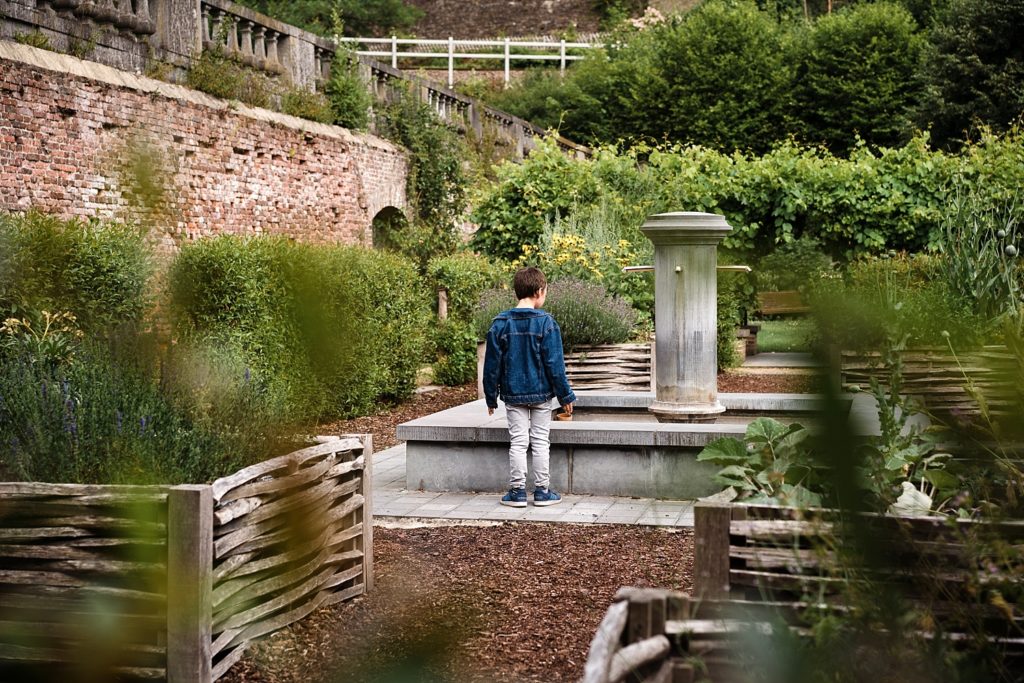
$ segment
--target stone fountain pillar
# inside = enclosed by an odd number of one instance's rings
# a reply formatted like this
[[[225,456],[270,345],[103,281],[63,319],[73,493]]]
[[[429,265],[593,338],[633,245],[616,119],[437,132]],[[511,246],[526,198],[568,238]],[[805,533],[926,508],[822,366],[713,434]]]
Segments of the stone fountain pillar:
[[[655,400],[649,409],[660,422],[712,422],[726,409],[717,401],[717,245],[731,230],[723,216],[696,212],[674,212],[650,216],[640,229],[654,243],[655,299]]]

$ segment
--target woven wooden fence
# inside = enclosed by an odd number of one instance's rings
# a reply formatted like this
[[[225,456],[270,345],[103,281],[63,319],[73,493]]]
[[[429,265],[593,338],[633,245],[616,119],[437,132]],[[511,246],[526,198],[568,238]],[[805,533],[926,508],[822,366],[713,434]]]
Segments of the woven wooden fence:
[[[331,441],[250,467],[210,485],[141,487],[22,483],[0,483],[0,681],[44,678],[165,680],[175,683],[206,683],[220,677],[253,640],[300,619],[317,608],[361,594],[372,586],[372,529],[369,468],[373,444],[368,436]]]
[[[941,414],[956,411],[967,413],[978,412],[978,403],[965,388],[970,384],[984,397],[989,407],[996,411],[1004,410],[1014,402],[1013,391],[1015,384],[1022,377],[1019,362],[1005,346],[988,346],[978,351],[966,352],[955,357],[948,350],[927,348],[908,350],[902,354],[902,371],[903,393],[922,396],[928,409]],[[880,354],[849,351],[842,351],[840,361],[842,386],[847,389],[853,386],[867,387],[872,377],[885,384],[888,380],[889,370],[883,366]]]
[[[250,467],[213,483],[212,634],[211,656],[215,661],[212,676],[215,681],[241,656],[246,646],[257,638],[303,618],[316,609],[360,595],[372,587],[372,526],[368,469],[370,443],[368,434],[362,444],[356,437],[332,441]]]
[[[582,347],[578,347],[572,352],[565,355],[566,371],[573,389],[591,390],[650,391],[651,385],[653,354],[653,344],[620,344]]]

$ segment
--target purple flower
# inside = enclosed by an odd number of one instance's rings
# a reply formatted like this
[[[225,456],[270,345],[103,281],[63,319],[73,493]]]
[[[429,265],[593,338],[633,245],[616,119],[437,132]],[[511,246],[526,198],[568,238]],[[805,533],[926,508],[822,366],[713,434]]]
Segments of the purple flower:
[[[47,384],[45,380],[41,383],[40,391],[41,389],[41,397],[44,401],[47,397]]]
[[[245,368],[244,375],[244,383],[247,384],[250,382],[251,376],[250,368],[248,366]]]
[[[64,430],[74,438],[77,438],[77,420],[74,411],[74,403],[69,397],[65,402]]]
[[[122,430],[123,416],[122,412],[119,409],[115,411],[116,427],[116,431],[120,434]]]
[[[147,418],[148,417],[144,416],[140,418],[140,435],[145,435],[147,424]]]

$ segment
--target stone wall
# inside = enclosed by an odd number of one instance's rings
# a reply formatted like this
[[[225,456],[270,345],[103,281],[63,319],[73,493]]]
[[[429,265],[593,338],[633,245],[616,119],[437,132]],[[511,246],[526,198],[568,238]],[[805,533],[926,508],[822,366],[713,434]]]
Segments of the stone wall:
[[[299,240],[370,244],[372,218],[389,205],[406,211],[407,160],[403,151],[383,139],[235,103],[229,103],[192,90],[33,47],[0,40],[0,210],[16,211],[34,208],[64,216],[76,215],[120,219],[138,218],[141,214],[135,191],[139,168],[155,170],[142,179],[155,178],[164,198],[153,220],[160,245],[171,251],[183,241],[214,234],[282,234]]]

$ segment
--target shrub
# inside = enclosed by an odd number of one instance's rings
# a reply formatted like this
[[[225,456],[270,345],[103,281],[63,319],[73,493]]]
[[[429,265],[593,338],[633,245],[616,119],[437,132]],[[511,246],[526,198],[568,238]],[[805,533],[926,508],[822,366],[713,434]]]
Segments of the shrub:
[[[471,381],[476,377],[477,361],[477,338],[472,323],[454,319],[441,322],[437,328],[434,339],[439,358],[433,365],[435,381],[448,386],[457,386]]]
[[[169,359],[161,377],[154,373],[154,359],[115,353],[108,344],[87,341],[73,360],[58,364],[40,364],[25,355],[0,363],[0,461],[17,479],[82,483],[203,483],[275,454],[279,445],[274,421],[259,387],[245,378],[238,364],[198,364],[196,356]],[[186,383],[175,377],[176,367],[187,368],[203,382]]]
[[[108,335],[118,326],[139,322],[147,306],[145,294],[147,279],[151,271],[148,251],[139,232],[126,226],[115,224],[102,224],[96,221],[63,220],[33,212],[23,215],[0,213],[0,321],[9,317],[29,319],[39,325],[43,310],[51,314],[66,313],[74,316],[74,326],[87,334]]]
[[[448,314],[450,318],[468,322],[474,315],[481,293],[485,290],[498,284],[502,276],[501,268],[486,258],[469,252],[459,252],[454,254],[433,259],[428,263],[427,273],[432,291],[442,288],[447,289],[448,303]]]
[[[366,84],[359,75],[357,64],[351,54],[343,50],[338,50],[331,65],[330,77],[325,85],[324,92],[329,101],[333,114],[333,123],[354,130],[365,130],[369,123],[369,115],[372,99]]]
[[[510,261],[520,257],[524,244],[536,244],[543,233],[546,222],[563,217],[577,204],[588,204],[596,200],[598,185],[589,168],[589,162],[569,160],[552,141],[538,146],[523,164],[506,163],[499,167],[496,183],[475,200],[471,220],[480,226],[471,241],[473,247],[493,257]]]
[[[274,103],[279,87],[275,81],[265,74],[246,66],[232,57],[227,55],[219,47],[203,50],[198,58],[193,60],[186,77],[186,84],[190,87],[222,99],[237,100],[255,107],[268,108]]]
[[[871,145],[896,146],[906,142],[912,132],[908,111],[920,95],[920,84],[915,75],[923,45],[914,20],[908,11],[898,5],[882,2],[845,7],[837,12],[821,18],[805,30],[799,33],[792,51],[795,68],[791,114],[801,138],[812,143],[823,144],[835,153],[845,153],[854,148],[858,135]]]
[[[636,313],[626,302],[608,295],[605,289],[599,285],[571,279],[549,283],[545,309],[555,318],[561,329],[564,349],[570,350],[578,346],[621,343],[629,339],[636,321]]]
[[[335,120],[335,115],[331,102],[324,94],[310,91],[300,86],[294,86],[285,91],[281,98],[281,111],[286,114],[326,124],[333,124]]]
[[[846,348],[876,350],[882,348],[892,340],[901,340],[908,346],[933,346],[945,343],[944,333],[949,333],[951,341],[959,347],[972,347],[991,339],[994,332],[991,322],[974,314],[966,303],[946,282],[940,257],[926,255],[893,254],[878,258],[864,258],[851,263],[844,276],[837,275],[821,281],[808,292],[812,313],[825,342]]]
[[[759,291],[783,291],[804,289],[832,269],[832,260],[821,251],[820,243],[816,240],[805,237],[784,245],[760,260],[754,272]]]
[[[352,247],[297,244],[278,239],[245,239],[222,237],[193,243],[182,250],[172,267],[170,277],[177,332],[186,338],[218,343],[237,350],[292,421],[363,414],[371,410],[378,401],[406,398],[415,386],[415,375],[425,355],[429,314],[428,300],[420,289],[410,285],[417,280],[414,267],[396,255]]]
[[[352,36],[367,36],[388,35],[396,30],[401,31],[410,29],[422,15],[421,10],[400,0],[308,0],[298,3],[293,0],[242,0],[241,4],[246,5],[280,20],[321,35],[344,34]]]
[[[580,346],[623,343],[630,338],[637,320],[636,312],[625,302],[609,295],[601,285],[573,279],[566,279],[549,283],[545,310],[553,316],[561,329],[563,347],[566,352]],[[516,305],[514,295],[510,290],[497,288],[484,292],[474,319],[474,330],[480,339],[484,339],[494,317],[499,313]]]

